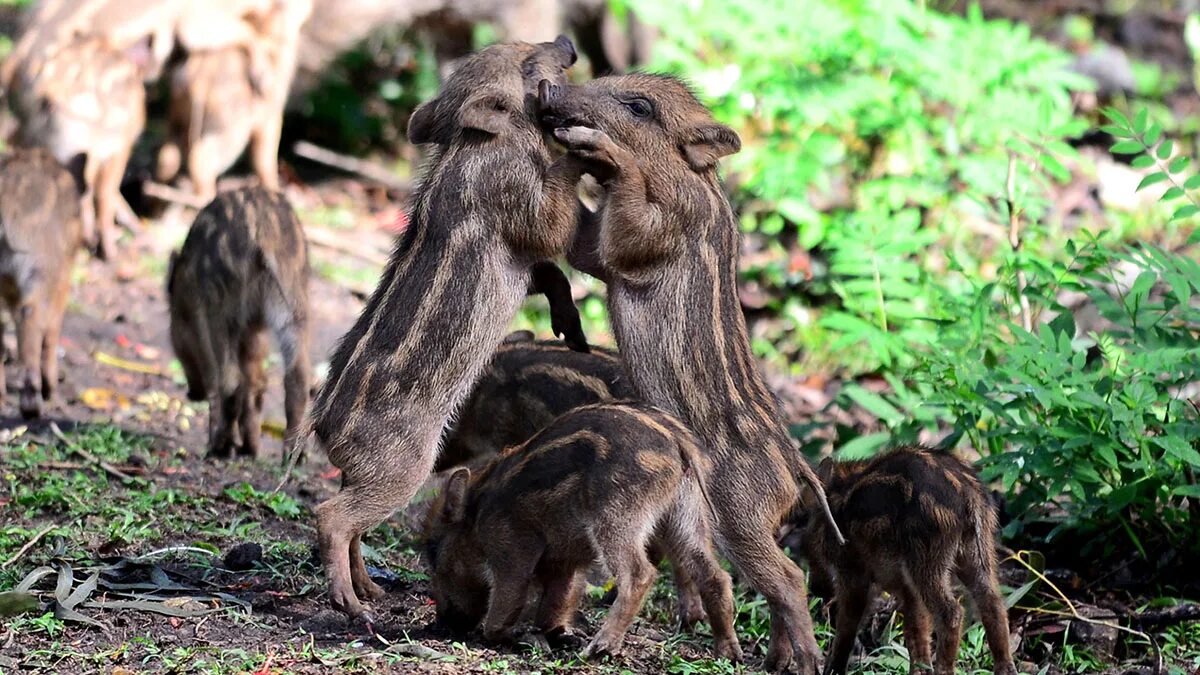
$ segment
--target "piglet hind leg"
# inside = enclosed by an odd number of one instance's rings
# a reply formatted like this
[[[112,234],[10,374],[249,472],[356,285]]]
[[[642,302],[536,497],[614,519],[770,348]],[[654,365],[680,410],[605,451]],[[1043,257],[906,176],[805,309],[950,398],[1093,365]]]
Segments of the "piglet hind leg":
[[[936,635],[934,671],[936,675],[954,675],[959,645],[963,612],[950,582],[949,566],[947,564],[945,571],[918,588],[921,597],[930,611]]]
[[[656,572],[646,556],[646,540],[649,534],[633,531],[627,518],[621,518],[622,522],[602,521],[596,526],[593,535],[593,543],[607,567],[616,577],[617,597],[599,631],[582,654],[583,658],[589,659],[605,655],[619,655],[625,635],[642,607],[656,577]]]
[[[999,675],[1018,675],[1011,652],[1007,611],[1002,598],[999,594],[994,562],[988,552],[976,558],[960,554],[958,563],[959,577],[968,591],[985,630],[986,639],[994,660],[994,674]]]
[[[319,549],[329,585],[330,601],[333,607],[351,617],[369,624],[372,620],[361,600],[382,596],[384,591],[368,579],[360,547],[362,534],[382,522],[412,498],[432,468],[434,461],[433,452],[426,452],[413,463],[404,466],[383,462],[372,467],[369,481],[359,478],[361,469],[352,465],[343,467],[343,485],[340,493],[316,507]],[[409,454],[398,448],[377,448],[378,455],[387,457]],[[356,591],[355,577],[360,589],[366,597],[361,598]]]
[[[370,579],[362,552],[361,534],[352,538],[349,545],[350,571],[353,589],[356,595],[361,599],[369,601],[381,599],[385,594],[384,589]]]
[[[19,358],[20,362],[19,406],[22,416],[26,418],[35,418],[41,415],[41,384],[42,376],[41,367],[44,333],[43,325],[45,310],[36,302],[31,302],[19,308],[17,321]]]
[[[815,675],[820,669],[821,658],[808,608],[804,574],[775,543],[772,526],[764,518],[754,518],[746,514],[723,514],[721,521],[721,535],[726,553],[743,580],[767,600],[771,615],[770,643],[763,668],[773,672],[790,670],[805,675]],[[714,500],[717,504],[724,503],[719,495]]]
[[[915,675],[922,675],[930,671],[933,661],[931,648],[932,628],[930,614],[912,583],[906,580],[903,587],[897,590],[897,597],[903,616],[903,628],[905,644],[910,660],[910,674]]]
[[[706,613],[710,622],[717,656],[738,663],[743,657],[734,626],[734,609],[732,585],[729,575],[722,569],[712,549],[712,541],[704,515],[695,507],[702,502],[697,494],[694,499],[680,499],[666,518],[661,533],[669,550],[668,555],[674,569],[682,604],[685,593],[697,593],[704,609],[700,613],[701,619]]]

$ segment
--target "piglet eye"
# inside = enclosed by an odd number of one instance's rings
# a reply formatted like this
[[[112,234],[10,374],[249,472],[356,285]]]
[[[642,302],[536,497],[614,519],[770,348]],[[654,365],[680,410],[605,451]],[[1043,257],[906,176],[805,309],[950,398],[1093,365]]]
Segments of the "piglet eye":
[[[646,99],[640,98],[636,98],[625,102],[625,105],[633,115],[643,118],[648,117],[652,114],[653,110],[652,106]]]

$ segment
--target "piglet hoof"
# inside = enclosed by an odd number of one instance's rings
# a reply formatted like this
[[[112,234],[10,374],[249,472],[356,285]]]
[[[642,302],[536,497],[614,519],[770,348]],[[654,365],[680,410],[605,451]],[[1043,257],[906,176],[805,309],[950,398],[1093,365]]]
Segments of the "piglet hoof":
[[[744,658],[740,644],[735,640],[731,641],[718,641],[715,646],[715,652],[718,658],[722,658],[726,659],[732,663],[741,663]]]
[[[363,581],[354,583],[354,589],[355,593],[358,597],[369,601],[381,599],[386,593],[384,589],[371,580],[368,579]]]
[[[575,651],[584,647],[585,641],[583,637],[570,629],[564,628],[550,630],[546,633],[545,638],[552,649],[561,649]]]
[[[707,620],[707,616],[700,601],[694,597],[685,595],[681,595],[677,608],[679,627],[682,631],[694,632],[695,626]]]
[[[590,353],[590,348],[583,330],[578,314],[574,312],[564,312],[562,316],[555,314],[552,310],[551,317],[551,328],[555,335],[561,336],[565,344],[573,351],[584,353]]]
[[[575,150],[596,150],[606,138],[604,132],[587,127],[579,126],[556,128],[553,133],[556,139],[569,148]]]
[[[552,649],[551,645],[546,636],[537,632],[530,631],[524,634],[519,638],[518,643],[531,649],[536,652],[545,653],[549,653]]]
[[[778,640],[772,640],[764,661],[763,669],[768,672],[783,672],[788,670],[792,663],[792,650],[789,642]]]
[[[19,402],[19,408],[22,416],[26,419],[31,419],[40,417],[41,411],[41,400],[38,392],[30,388],[26,388],[21,391]]]
[[[584,650],[581,655],[584,660],[592,660],[606,656],[614,657],[619,655],[621,650],[621,640],[612,640],[599,634]]]

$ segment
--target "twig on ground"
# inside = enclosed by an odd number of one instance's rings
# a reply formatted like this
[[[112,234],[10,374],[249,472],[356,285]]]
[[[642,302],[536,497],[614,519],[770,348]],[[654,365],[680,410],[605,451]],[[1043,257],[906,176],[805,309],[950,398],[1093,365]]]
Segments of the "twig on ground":
[[[146,195],[166,202],[180,204],[198,210],[203,208],[208,202],[191,193],[180,190],[174,187],[148,180],[143,182],[143,191]]]
[[[1075,605],[1060,588],[1041,572],[1035,568],[1024,559],[1024,551],[1018,551],[1008,558],[1015,561],[1049,587],[1065,605],[1068,611],[1061,611],[1032,608],[1026,608],[1030,611],[1061,616],[1085,623],[1112,629],[1139,637],[1152,646],[1155,654],[1155,674],[1164,672],[1164,664],[1161,650],[1157,641],[1147,633],[1112,622],[1090,618],[1080,614]]]
[[[293,151],[300,157],[356,175],[381,184],[389,189],[401,192],[411,191],[412,187],[411,181],[400,178],[387,169],[375,163],[338,153],[315,145],[306,141],[298,141],[293,147]]]
[[[58,527],[56,523],[47,526],[38,532],[27,542],[12,556],[0,565],[0,569],[6,568],[20,559],[42,538],[52,530]]]
[[[75,443],[68,439],[56,423],[52,422],[49,425],[50,432],[73,453],[79,456],[86,461],[99,467],[107,473],[123,481],[130,482],[135,480],[134,477],[124,472],[107,462],[101,460]]]
[[[1131,624],[1144,627],[1169,625],[1192,621],[1200,620],[1200,605],[1188,603],[1160,610],[1154,610],[1128,614],[1127,618]]]
[[[131,558],[131,562],[141,562],[162,555],[180,552],[190,552],[201,553],[213,557],[218,557],[216,554],[209,550],[203,548],[187,546],[174,546],[159,549]]]
[[[387,256],[368,246],[345,241],[343,237],[339,237],[336,233],[309,225],[305,225],[304,229],[307,240],[312,244],[323,248],[353,256],[372,264],[381,267],[387,263]]]

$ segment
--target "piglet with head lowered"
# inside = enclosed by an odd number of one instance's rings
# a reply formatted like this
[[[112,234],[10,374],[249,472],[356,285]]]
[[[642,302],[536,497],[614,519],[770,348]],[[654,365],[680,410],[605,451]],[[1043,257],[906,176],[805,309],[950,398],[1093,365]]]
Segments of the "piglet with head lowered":
[[[550,43],[493,45],[466,59],[435,98],[415,110],[407,131],[412,142],[432,145],[423,180],[414,196],[410,224],[393,253],[374,294],[333,355],[328,376],[311,410],[312,430],[344,477],[340,493],[318,507],[318,538],[333,606],[352,616],[369,620],[361,600],[378,598],[383,591],[368,578],[359,547],[361,535],[411,499],[433,467],[443,431],[500,342],[531,284],[533,265],[563,254],[575,230],[577,166],[551,166],[551,154],[535,118],[536,88],[541,79],[563,84],[576,57],[572,42],[563,36]]]

